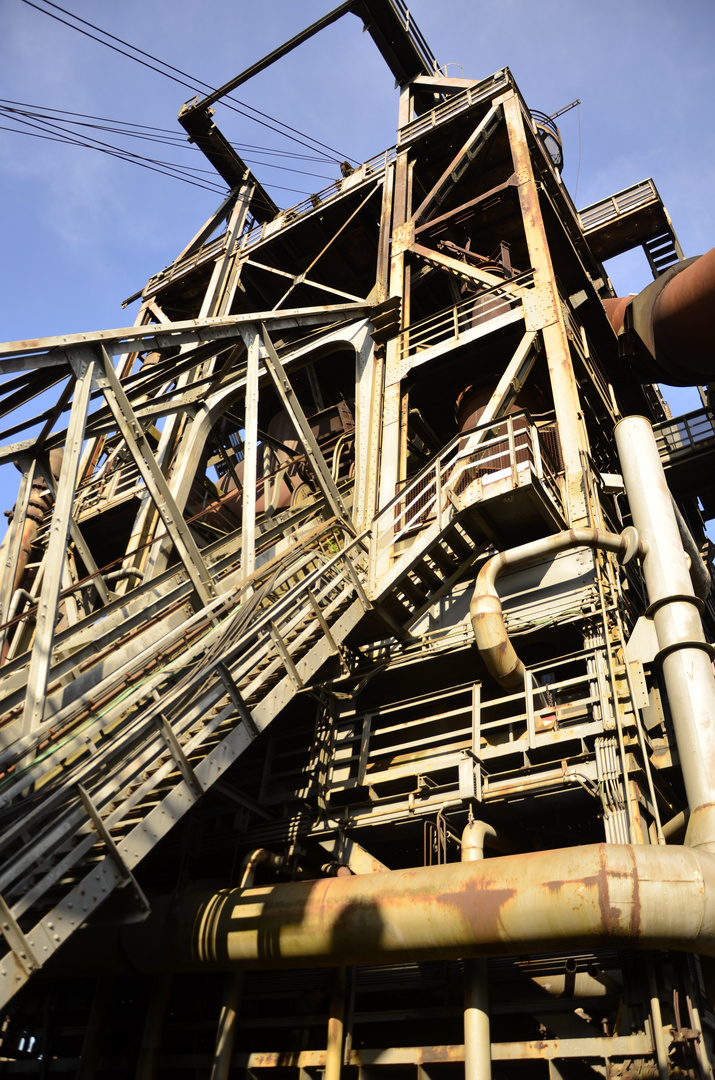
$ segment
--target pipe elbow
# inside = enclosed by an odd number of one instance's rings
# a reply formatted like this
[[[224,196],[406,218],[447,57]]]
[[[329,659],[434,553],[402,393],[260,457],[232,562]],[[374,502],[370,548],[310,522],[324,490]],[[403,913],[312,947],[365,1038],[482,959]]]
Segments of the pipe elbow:
[[[594,528],[574,528],[498,554],[487,561],[479,572],[470,605],[470,618],[477,647],[490,675],[505,689],[515,691],[523,687],[525,666],[518,656],[510,640],[505,623],[501,600],[496,589],[496,579],[506,569],[520,569],[567,550],[582,547],[608,551],[616,555],[621,564],[626,564],[637,555],[642,558],[648,553],[648,545],[641,541],[636,530],[631,525],[618,535]]]
[[[470,616],[476,645],[489,672],[504,689],[516,690],[522,687],[525,669],[509,638],[504,620],[501,602],[498,596],[487,592],[475,593],[470,604]]]

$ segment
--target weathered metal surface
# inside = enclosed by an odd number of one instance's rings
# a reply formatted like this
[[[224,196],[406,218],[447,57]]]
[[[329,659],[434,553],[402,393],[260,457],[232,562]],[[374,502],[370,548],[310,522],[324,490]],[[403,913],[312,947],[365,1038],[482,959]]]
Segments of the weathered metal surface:
[[[711,1029],[703,975],[692,953],[714,956],[715,864],[710,853],[663,845],[690,816],[689,841],[711,843],[710,698],[697,690],[680,718],[673,658],[695,651],[707,667],[713,626],[704,573],[687,600],[681,547],[654,514],[647,554],[623,519],[629,510],[613,449],[614,420],[634,411],[662,421],[663,401],[619,355],[599,298],[609,290],[598,252],[636,237],[660,282],[635,308],[673,325],[665,300],[709,312],[667,263],[683,256],[651,181],[578,216],[507,69],[479,82],[442,76],[402,0],[354,0],[319,23],[359,9],[379,47],[401,78],[397,150],[390,148],[286,211],[276,209],[199,102],[184,113],[208,157],[239,186],[170,265],[147,282],[135,327],[2,345],[1,409],[37,409],[34,421],[10,415],[0,458],[45,478],[44,519],[20,529],[30,501],[30,480],[22,483],[14,531],[0,557],[4,654],[0,740],[1,1001],[6,1002],[47,963],[46,980],[3,1016],[2,1068],[75,1074],[203,1071],[220,1080],[237,1067],[340,1071],[417,1068],[488,1078],[491,1062],[536,1062],[553,1077],[591,1068],[613,1079],[673,1074],[710,1080]],[[624,662],[631,625],[647,626],[639,565],[623,566],[636,549],[647,569],[657,547],[681,576],[656,598],[652,621],[668,623],[653,649],[636,630],[637,671]],[[76,395],[69,435],[88,439],[66,455],[65,481],[55,485],[43,454],[68,440],[61,427],[81,357],[102,361],[98,396]],[[660,436],[672,456],[708,458],[707,418],[672,422]],[[679,502],[690,560],[701,560],[700,479]],[[133,980],[82,998],[85,974],[130,964]],[[466,386],[483,414],[475,432],[454,411]],[[469,601],[480,565],[478,592],[480,656],[470,629]],[[243,74],[249,76],[319,28],[315,26]],[[503,611],[494,586],[500,570],[526,565],[502,583]],[[480,860],[485,837],[508,856]],[[645,484],[647,501],[666,493],[662,478]],[[186,878],[208,882],[199,894],[180,890]],[[122,1031],[111,1051],[102,1024]],[[653,235],[654,213],[671,231]],[[78,979],[67,992],[62,964]],[[603,544],[618,560],[590,554]]]
[[[229,970],[242,967],[265,969],[398,962],[476,956],[500,956],[610,944],[633,949],[675,949],[715,956],[715,858],[691,849],[617,845],[592,845],[354,877],[337,877],[256,888],[189,895],[178,900],[168,922],[164,903],[157,918],[122,930],[115,945],[104,935],[107,953],[92,934],[95,957],[82,963],[116,965],[121,955],[141,970]]]

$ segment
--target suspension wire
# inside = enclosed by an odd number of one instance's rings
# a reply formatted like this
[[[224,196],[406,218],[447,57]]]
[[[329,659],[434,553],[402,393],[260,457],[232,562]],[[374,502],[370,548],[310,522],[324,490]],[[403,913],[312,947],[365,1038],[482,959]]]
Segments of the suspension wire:
[[[52,132],[52,128],[43,128],[26,119],[15,118],[18,123],[23,123],[29,127],[38,127],[38,131],[29,131],[6,125],[0,125],[0,129],[15,133],[98,151],[102,153],[175,179],[180,180],[213,193],[226,195],[226,187],[199,176],[184,175],[187,171],[193,173],[210,171],[144,157],[100,141],[88,142],[65,132]],[[307,196],[307,191],[273,183],[266,183],[265,187]]]
[[[148,159],[142,160],[136,155],[131,157],[119,150],[90,145],[78,139],[74,139],[67,134],[51,134],[46,131],[28,131],[6,125],[0,125],[0,129],[15,133],[68,145],[73,145],[95,150],[169,177],[180,180],[213,193],[225,194],[225,188],[213,184],[209,181],[205,182],[185,176],[150,163]],[[26,120],[27,126],[33,126]]]
[[[9,99],[0,98],[0,108],[14,108],[38,113],[42,112],[52,114],[53,119],[59,114],[64,116],[77,117],[84,121],[96,120],[106,124],[113,124],[138,130],[158,132],[161,136],[165,136],[167,140],[186,147],[196,153],[200,153],[197,147],[187,141],[185,135],[174,130],[157,126],[125,121],[63,109],[40,106]],[[231,143],[235,149],[248,149],[299,160],[324,162],[325,156],[310,155],[249,143]]]
[[[44,3],[71,18],[130,49],[132,53],[101,39],[40,6],[32,0],[21,0],[25,4],[99,43],[155,72],[168,78],[184,86],[198,94],[202,93],[200,86],[212,93],[216,89],[202,79],[197,79],[175,66],[163,61],[71,12],[50,0],[43,0]],[[282,135],[312,149],[322,147],[336,157],[336,161],[347,158],[353,161],[358,160],[342,154],[323,142],[228,94],[222,101],[234,111]],[[152,64],[132,54],[137,53],[148,58]],[[275,123],[286,130],[282,131],[273,126]],[[167,71],[161,70],[156,64],[161,64]],[[258,115],[250,116],[245,109]],[[304,139],[315,145],[310,146]],[[170,74],[173,70],[177,75]],[[288,132],[296,133],[291,136]]]
[[[69,121],[49,115],[49,109],[44,113],[6,106],[0,103],[0,114],[10,116],[19,123],[27,122],[27,118],[36,120],[55,130],[61,130],[60,123],[73,125],[69,130],[73,136],[77,134],[72,127],[87,127],[112,133],[128,138],[134,138],[162,145],[185,147],[192,151],[197,149],[180,138],[178,143],[144,133],[105,125],[86,123],[79,121]],[[246,163],[301,175],[310,176],[329,181],[335,179],[330,175],[320,174],[290,166],[282,165],[253,158],[246,158]],[[182,171],[190,171],[195,174],[199,173],[214,176],[215,170],[163,161],[156,163]],[[115,148],[128,157],[154,161],[120,148]],[[87,136],[91,143],[106,146],[113,145],[92,136]],[[116,123],[110,120],[109,124]]]

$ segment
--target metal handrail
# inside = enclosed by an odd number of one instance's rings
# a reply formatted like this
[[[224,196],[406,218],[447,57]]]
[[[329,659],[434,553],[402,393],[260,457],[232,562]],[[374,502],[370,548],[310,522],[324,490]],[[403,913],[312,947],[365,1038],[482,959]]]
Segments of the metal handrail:
[[[584,233],[600,227],[617,218],[659,198],[658,194],[652,179],[648,179],[614,194],[605,199],[590,205],[577,213]]]
[[[517,476],[526,469],[543,483],[557,507],[561,508],[561,499],[555,471],[540,440],[538,430],[526,412],[519,412],[457,434],[440,453],[382,509],[373,522],[373,535],[371,577],[374,586],[378,559],[384,554],[386,546],[391,549],[419,531],[429,522],[440,520],[471,484],[473,479],[479,479],[479,500],[485,497],[484,488],[496,480],[511,475],[514,487],[518,482]]]
[[[463,92],[451,96],[428,112],[400,128],[398,135],[398,146],[415,139],[476,104],[492,98],[497,92],[507,88],[512,83],[508,69],[502,69],[490,77],[477,83]]]
[[[347,177],[339,178],[323,189],[309,196],[299,203],[282,211],[274,218],[269,221],[257,224],[242,235],[240,252],[244,253],[274,234],[282,228],[311,213],[322,209],[326,203],[331,202],[365,182],[377,179],[386,171],[387,167],[396,157],[396,147],[391,147],[365,162]]]
[[[475,317],[480,321],[476,325],[495,317],[506,307],[514,310],[521,302],[521,297],[512,291],[515,287],[522,289],[529,286],[533,278],[533,271],[529,270],[517,276],[485,290],[421,320],[402,331],[398,337],[397,354],[400,360],[448,340],[458,340],[461,335],[473,328]]]
[[[667,459],[671,454],[680,451],[686,451],[694,447],[715,439],[715,413],[710,408],[701,408],[653,426],[656,442],[661,458]]]
[[[64,760],[77,754],[94,736],[111,731],[112,738],[99,744],[90,760],[82,759],[72,765],[73,782],[93,786],[92,798],[100,808],[108,799],[114,807],[106,819],[107,828],[119,825],[137,803],[147,798],[176,766],[170,750],[157,731],[155,716],[171,720],[172,699],[177,697],[182,709],[181,724],[172,723],[176,737],[193,732],[191,715],[186,717],[186,695],[196,683],[200,692],[220,664],[226,669],[234,668],[236,681],[249,679],[248,695],[252,695],[277,670],[286,667],[273,637],[266,632],[270,627],[279,632],[289,653],[307,642],[313,625],[321,626],[308,595],[309,590],[326,617],[347,589],[359,595],[360,587],[355,581],[356,563],[350,553],[357,547],[364,552],[365,533],[353,538],[325,562],[322,551],[309,553],[321,563],[312,570],[301,569],[304,558],[293,559],[286,573],[309,572],[276,600],[272,591],[263,610],[244,630],[227,651],[224,647],[218,652],[211,646],[216,632],[223,633],[223,626],[216,627],[190,651],[209,652],[208,665],[201,662],[185,681],[175,684],[169,677],[169,693],[156,702],[150,694],[148,707],[140,706],[147,689],[133,707],[126,695],[116,707],[125,715],[114,717],[106,713],[93,718],[58,748]],[[73,786],[63,782],[60,792],[47,788],[50,809],[24,807],[19,824],[23,834],[31,829],[33,818],[40,836],[26,843],[5,866],[2,879],[3,891],[35,865],[40,871],[39,884],[30,891],[34,901],[55,884],[56,876],[52,868],[43,873],[41,865],[48,855],[78,831],[86,816],[74,799]],[[23,789],[60,764],[54,754],[37,761],[8,783],[2,802],[11,802],[16,788]],[[186,752],[195,753],[206,740],[211,738],[218,723],[207,719],[186,745]],[[81,858],[96,839],[90,834],[79,839],[76,860],[68,853],[62,861],[65,870]],[[141,770],[154,769],[138,790],[128,793],[127,786],[137,769]],[[257,679],[249,675],[270,652],[277,652],[274,660]],[[17,831],[13,825],[3,833],[6,841]],[[24,897],[15,913],[19,916],[26,907]],[[217,680],[219,697],[227,695]]]

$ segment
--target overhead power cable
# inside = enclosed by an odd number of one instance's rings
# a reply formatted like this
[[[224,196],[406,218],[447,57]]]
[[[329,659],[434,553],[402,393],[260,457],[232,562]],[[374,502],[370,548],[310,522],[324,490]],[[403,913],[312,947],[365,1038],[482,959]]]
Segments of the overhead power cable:
[[[167,78],[184,86],[200,95],[214,92],[215,88],[201,79],[197,79],[173,65],[163,61],[71,12],[50,0],[42,0],[43,3],[111,40],[106,41],[62,18],[31,0],[22,0],[22,2],[57,21]],[[322,147],[331,154],[336,162],[347,159],[357,163],[357,159],[340,153],[328,145],[228,94],[222,101],[234,111],[284,136],[312,149]],[[117,41],[123,48],[110,44]]]
[[[25,126],[21,128],[0,124],[0,129],[15,133],[94,150],[127,162],[193,185],[224,196],[226,189],[219,180],[211,180],[209,175],[201,176],[197,174],[207,174],[214,175],[212,171],[190,166],[182,165],[140,155],[97,139],[90,140],[79,138],[76,133],[64,131],[49,123],[34,122],[30,119],[15,115],[9,115],[0,108],[0,116],[13,119],[17,123]],[[307,196],[307,191],[267,182],[266,187]],[[26,126],[38,130],[25,130]],[[270,165],[274,168],[284,168],[280,166]]]
[[[72,135],[79,134],[75,128],[96,130],[170,147],[185,149],[193,153],[200,153],[197,148],[191,145],[179,136],[170,138],[150,134],[148,130],[134,130],[132,126],[125,122],[105,119],[104,123],[94,122],[101,118],[75,119],[66,118],[63,114],[63,110],[54,111],[40,107],[12,105],[5,104],[0,99],[0,113],[22,122],[23,118],[35,120],[46,124],[53,129],[61,130],[61,125],[68,126]],[[293,165],[289,166],[247,157],[245,163],[330,181],[334,180],[332,176],[300,169]],[[215,177],[215,173],[212,169],[176,164],[177,169],[206,174]],[[87,136],[91,142],[104,146],[111,145],[92,136]],[[169,162],[160,162],[164,165],[174,165]],[[131,155],[128,150],[126,155],[141,157],[141,155]],[[286,160],[294,160],[292,156]],[[83,114],[73,114],[78,117]]]
[[[169,139],[198,153],[198,149],[186,140],[184,133],[173,129],[133,122],[124,121],[70,110],[40,106],[10,99],[0,98],[0,105],[41,113],[74,117],[86,121],[97,121],[122,127],[156,133]],[[325,160],[325,155],[309,155],[283,149],[248,143],[230,143],[237,150],[254,150],[296,160],[315,161],[321,162]]]

